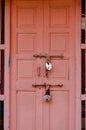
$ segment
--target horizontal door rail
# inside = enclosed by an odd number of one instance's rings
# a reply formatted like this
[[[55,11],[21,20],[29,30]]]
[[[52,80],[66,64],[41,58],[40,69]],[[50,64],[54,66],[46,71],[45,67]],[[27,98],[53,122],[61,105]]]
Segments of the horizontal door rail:
[[[0,95],[0,101],[4,101],[4,95]]]
[[[81,95],[81,99],[82,101],[86,101],[86,94],[82,94],[84,95]]]

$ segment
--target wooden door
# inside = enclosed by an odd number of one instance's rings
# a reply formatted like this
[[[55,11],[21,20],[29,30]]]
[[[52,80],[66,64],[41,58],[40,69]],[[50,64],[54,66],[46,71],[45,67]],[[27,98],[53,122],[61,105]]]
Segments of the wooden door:
[[[75,130],[75,57],[75,28],[75,5],[74,0],[59,0],[61,1],[53,0],[32,0],[26,1],[22,0],[12,0],[11,7],[11,107],[10,105],[11,111],[11,117],[10,124],[11,130],[69,130]],[[46,62],[46,57],[37,57],[37,55],[34,58],[34,53],[39,55],[43,55],[48,54],[48,56],[53,55],[54,57],[50,57],[50,61],[52,65],[52,70],[48,71],[48,76],[46,76],[45,64]],[[44,97],[46,88],[41,85],[45,83],[51,85],[50,88],[51,100],[48,102],[44,101]],[[63,54],[63,58],[55,57]],[[64,86],[59,87],[60,83]],[[33,88],[33,84],[37,86]]]

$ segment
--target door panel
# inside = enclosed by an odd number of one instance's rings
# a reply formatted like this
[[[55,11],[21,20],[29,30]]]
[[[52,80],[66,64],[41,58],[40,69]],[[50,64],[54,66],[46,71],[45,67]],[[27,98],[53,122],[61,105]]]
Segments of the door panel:
[[[54,130],[53,129],[55,130],[60,129],[64,130],[68,130],[68,115],[69,115],[68,111],[69,107],[67,106],[69,106],[68,101],[68,92],[63,91],[65,92],[59,91],[55,91],[51,93],[53,94],[53,100],[51,105],[50,106],[50,130]],[[56,120],[56,116],[57,114],[57,118]]]
[[[61,90],[59,91],[51,91],[52,99],[51,103],[49,104],[48,105],[45,101],[44,103],[43,106],[44,104],[43,108],[44,112],[43,114],[44,118],[44,122],[43,127],[44,125],[44,130],[48,130],[46,129],[53,130],[59,130],[57,129],[65,130],[69,130],[69,123],[68,119],[69,115],[69,98],[68,94],[70,94],[66,91],[61,91]],[[45,115],[47,114],[48,116]]]
[[[17,95],[17,129],[19,130],[23,130],[29,128],[30,130],[34,130],[35,128],[35,110],[36,106],[35,97],[35,92],[30,92],[26,91],[28,92],[18,92]]]
[[[12,96],[11,105],[11,129],[14,130],[20,130],[27,129],[32,130],[36,129],[38,130],[42,130],[42,115],[42,102],[40,102],[40,99],[42,99],[42,90],[36,89],[33,88],[32,85],[36,80],[36,79],[40,81],[42,80],[42,78],[38,79],[37,74],[37,66],[41,64],[40,63],[38,60],[36,64],[34,57],[33,59],[33,54],[37,52],[42,52],[42,42],[43,19],[43,15],[42,2],[40,1],[19,1],[19,2],[14,0],[13,2],[12,0],[11,21],[11,30],[12,34],[11,43],[11,57],[12,61],[11,68],[11,91],[12,93],[11,98]],[[41,104],[39,108],[37,104]],[[29,109],[29,114],[28,112]]]
[[[10,124],[11,130],[56,130],[74,130],[75,128],[74,124],[75,120],[75,115],[74,117],[75,110],[74,106],[75,90],[75,78],[74,65],[75,63],[74,56],[75,41],[74,36],[75,31],[74,29],[75,11],[74,0],[66,1],[61,0],[61,1],[46,0],[46,1],[38,0],[30,1],[12,0],[11,7],[12,5],[11,12],[11,120]],[[51,100],[48,102],[44,101],[45,90],[50,86],[43,87],[42,85],[44,83],[52,85],[50,87]],[[51,55],[49,62],[51,62],[53,68],[49,71],[47,71],[48,75],[47,77],[46,74],[45,64],[47,60],[46,54]],[[46,56],[41,57],[34,57],[33,54],[44,54]],[[63,84],[63,86],[59,88],[58,84]],[[63,55],[63,58],[59,57],[58,59],[58,55]],[[36,87],[31,86],[34,84],[38,84]]]

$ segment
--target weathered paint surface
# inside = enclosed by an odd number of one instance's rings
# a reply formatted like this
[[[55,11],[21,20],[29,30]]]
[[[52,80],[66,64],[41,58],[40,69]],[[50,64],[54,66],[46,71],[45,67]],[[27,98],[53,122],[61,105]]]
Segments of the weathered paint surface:
[[[11,115],[10,126],[11,130],[75,130],[75,5],[74,0],[59,0],[61,1],[53,0],[49,1],[49,0],[44,1],[40,0],[35,1],[31,0],[31,1],[12,0],[11,5],[11,80],[11,107],[10,105],[11,110],[10,115]],[[46,53],[50,55],[58,55],[63,54],[64,58],[63,59],[57,58],[51,58],[51,62],[54,68],[48,73],[48,77],[45,76],[45,62],[46,62],[45,58],[33,58],[33,54]],[[52,98],[50,102],[45,102],[43,98],[45,92],[45,88],[41,86],[36,88],[33,87],[32,84],[42,84],[45,82],[51,85],[50,90]],[[61,83],[64,85],[61,88],[52,86],[52,85],[56,85]]]

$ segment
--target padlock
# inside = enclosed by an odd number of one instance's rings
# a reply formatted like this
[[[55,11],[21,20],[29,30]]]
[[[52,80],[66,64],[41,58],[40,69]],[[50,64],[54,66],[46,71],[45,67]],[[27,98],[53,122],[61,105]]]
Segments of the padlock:
[[[46,70],[50,71],[52,68],[52,64],[51,63],[47,63],[45,64]]]
[[[44,98],[45,101],[50,101],[51,100],[50,89],[48,88],[45,93]]]

